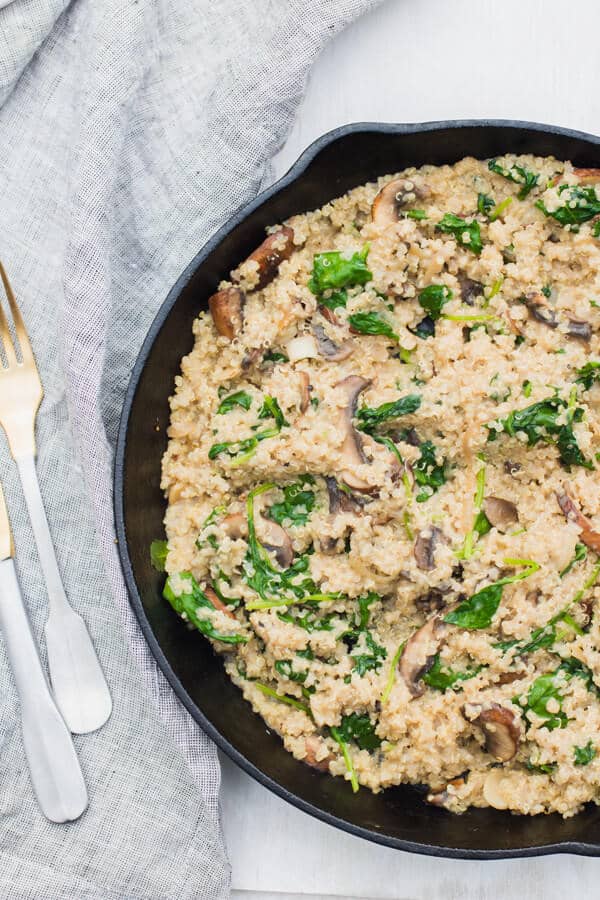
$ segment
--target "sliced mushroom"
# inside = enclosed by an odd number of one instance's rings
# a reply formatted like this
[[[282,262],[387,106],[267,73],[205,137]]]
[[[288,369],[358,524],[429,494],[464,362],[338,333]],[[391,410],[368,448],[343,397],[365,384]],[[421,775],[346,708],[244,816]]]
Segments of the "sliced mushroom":
[[[494,767],[486,777],[483,783],[483,796],[487,803],[493,808],[501,810],[508,809],[511,803],[512,793],[514,786],[510,778],[502,767]]]
[[[352,471],[352,467],[365,463],[366,459],[363,452],[361,437],[354,427],[353,422],[359,395],[370,385],[371,381],[355,375],[350,375],[334,386],[342,390],[345,396],[345,405],[340,415],[340,426],[345,433],[344,439],[341,450],[344,466],[341,476],[343,480],[350,488],[360,491],[369,491],[373,488],[369,483],[360,478]]]
[[[318,358],[319,354],[319,350],[315,338],[311,335],[307,334],[303,334],[289,341],[286,346],[286,353],[290,362],[295,362],[304,359]]]
[[[324,757],[318,760],[318,754],[325,746],[323,741],[315,735],[309,735],[305,740],[305,753],[304,762],[310,766],[320,771],[325,772],[329,772],[329,765],[336,757],[330,753]]]
[[[553,329],[559,326],[559,319],[555,311],[549,307],[543,295],[536,293],[530,293],[525,298],[525,304],[529,312],[535,320]],[[569,318],[567,328],[567,335],[573,338],[589,342],[592,336],[592,329],[590,323],[586,321]]]
[[[341,345],[336,344],[326,333],[323,327],[318,324],[313,324],[313,330],[318,348],[318,353],[323,357],[331,361],[340,361],[345,359],[353,353],[354,347],[351,343],[345,343]]]
[[[485,741],[485,750],[500,762],[506,762],[513,758],[517,751],[521,733],[519,722],[515,714],[505,707],[494,703],[489,708],[483,709],[472,722],[483,730]]]
[[[424,691],[424,687],[418,682],[431,665],[441,645],[447,626],[442,621],[439,616],[435,615],[430,619],[410,637],[406,643],[399,661],[399,672],[413,697],[419,697]]]
[[[241,363],[241,368],[243,372],[247,372],[257,361],[263,357],[265,350],[261,347],[250,349],[243,357]]]
[[[219,334],[232,340],[241,332],[243,325],[243,310],[245,299],[244,293],[238,287],[229,287],[215,293],[209,298],[208,303],[215,327]]]
[[[592,333],[592,329],[590,323],[583,320],[569,319],[567,331],[568,336],[587,342],[591,341]]]
[[[501,674],[496,681],[496,684],[501,685],[509,684],[519,680],[523,678],[528,674],[524,671],[514,671],[512,672],[506,672]]]
[[[572,521],[580,528],[580,537],[582,542],[596,553],[600,553],[600,533],[595,530],[591,522],[581,511],[571,496],[565,492],[561,494],[557,494],[557,500],[560,507],[567,520]]]
[[[431,805],[443,808],[446,808],[451,796],[448,791],[448,787],[451,786],[455,788],[459,788],[464,786],[466,782],[465,778],[461,776],[448,782],[443,789],[428,793],[425,801]]]
[[[290,257],[294,249],[294,234],[293,229],[286,225],[269,235],[247,259],[245,263],[252,262],[258,265],[258,280],[255,286],[257,290],[264,288],[275,277],[282,262]]]
[[[262,514],[257,521],[257,531],[259,539],[267,551],[271,552],[282,569],[288,569],[294,560],[294,552],[292,542],[288,534],[282,526]]]
[[[305,413],[308,408],[310,403],[310,381],[308,373],[304,371],[299,371],[299,378],[300,400],[299,408],[301,413]]]
[[[579,184],[594,184],[600,182],[600,169],[596,168],[573,168],[573,174],[577,179]]]
[[[522,469],[522,465],[519,463],[508,459],[504,461],[503,467],[506,474],[513,476]]]
[[[232,513],[224,518],[220,524],[221,528],[227,536],[233,539],[237,539],[246,538],[248,535],[248,526],[246,517],[241,513]]]
[[[418,200],[424,199],[429,195],[430,191],[427,185],[411,179],[402,178],[391,181],[382,188],[374,199],[371,212],[373,222],[382,225],[390,224],[399,221],[402,209],[413,204]]]
[[[449,591],[444,591],[439,588],[431,588],[427,593],[416,598],[414,602],[417,609],[426,612],[432,612],[435,610],[440,610],[446,606],[446,595]]]
[[[558,325],[558,318],[554,310],[550,308],[542,294],[536,292],[527,294],[524,299],[527,308],[533,318],[537,321],[551,328],[556,328]]]
[[[331,324],[339,326],[341,323],[334,310],[322,305],[318,307],[322,316]]]
[[[329,506],[329,511],[331,515],[335,515],[340,512],[354,512],[361,508],[365,502],[364,498],[351,495],[341,489],[340,488],[335,478],[326,475],[325,480],[328,494]]]
[[[502,533],[506,532],[510,527],[519,522],[518,511],[516,505],[512,502],[503,498],[492,496],[484,498],[483,506],[483,510],[490,524]]]
[[[462,299],[465,304],[472,306],[476,298],[483,295],[484,291],[484,285],[480,282],[474,280],[467,277],[460,277],[458,278]]]
[[[435,568],[435,549],[440,540],[444,540],[444,535],[440,528],[433,526],[428,531],[420,532],[415,542],[414,549],[414,555],[419,569],[426,571],[430,571]]]
[[[224,613],[231,618],[236,619],[231,609],[227,605],[223,603],[214,590],[210,585],[205,585],[204,590],[205,596],[207,597],[215,609]]]

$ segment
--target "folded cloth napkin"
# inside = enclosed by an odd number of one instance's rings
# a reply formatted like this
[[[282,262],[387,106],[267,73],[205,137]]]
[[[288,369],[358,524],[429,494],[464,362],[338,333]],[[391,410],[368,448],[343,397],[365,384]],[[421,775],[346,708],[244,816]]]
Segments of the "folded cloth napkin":
[[[121,403],[131,367],[150,322],[178,274],[216,228],[256,192],[268,176],[268,161],[283,142],[302,94],[308,67],[326,40],[378,0],[72,0],[17,0],[0,11],[0,250],[29,330],[47,393],[38,418],[39,469],[42,489],[68,594],[88,622],[114,696],[114,711],[110,722],[96,734],[75,739],[90,792],[91,806],[79,822],[59,827],[44,820],[34,802],[23,757],[17,701],[0,639],[1,706],[0,895],[4,898],[133,898],[219,898],[229,895],[229,870],[218,819],[219,769],[214,747],[181,707],[152,660],[131,613],[115,551],[111,501],[111,460]],[[17,566],[40,645],[47,600],[15,469],[0,435],[0,474],[5,484],[16,536]]]

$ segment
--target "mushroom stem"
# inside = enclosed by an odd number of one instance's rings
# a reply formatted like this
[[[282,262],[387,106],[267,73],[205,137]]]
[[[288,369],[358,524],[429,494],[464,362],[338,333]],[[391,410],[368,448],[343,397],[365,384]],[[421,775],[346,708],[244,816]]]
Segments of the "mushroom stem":
[[[557,493],[557,500],[560,507],[567,520],[575,523],[580,529],[580,537],[582,542],[596,553],[600,553],[600,533],[595,530],[591,522],[581,511],[574,500],[567,492],[560,494]]]
[[[373,487],[354,473],[351,468],[366,462],[362,447],[361,437],[354,427],[353,420],[359,396],[372,382],[359,376],[351,375],[336,384],[335,388],[343,390],[345,405],[340,413],[339,424],[344,433],[344,438],[341,450],[344,467],[341,473],[342,479],[349,487],[359,491],[370,491]]]
[[[232,341],[241,332],[243,325],[243,309],[245,301],[245,294],[238,287],[229,287],[215,293],[209,298],[208,303],[216,330],[221,335]]]

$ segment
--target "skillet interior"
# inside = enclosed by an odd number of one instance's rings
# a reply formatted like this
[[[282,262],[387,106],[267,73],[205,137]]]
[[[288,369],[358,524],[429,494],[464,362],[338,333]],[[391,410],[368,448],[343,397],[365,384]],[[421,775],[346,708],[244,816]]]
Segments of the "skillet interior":
[[[159,489],[160,463],[165,447],[169,415],[168,400],[182,358],[192,347],[192,321],[220,280],[263,239],[265,226],[311,209],[376,176],[414,165],[452,163],[467,155],[484,158],[508,152],[550,155],[571,160],[578,166],[600,166],[600,139],[589,135],[529,123],[484,121],[399,125],[351,124],[328,134],[312,145],[283,179],[234,216],[195,258],[170,292],[148,334],[133,371],[124,406],[115,464],[115,510],[120,554],[132,604],[154,655],[180,698],[200,725],[235,762],[280,796],[333,825],[375,841],[406,850],[450,857],[493,858],[561,852],[600,855],[600,808],[591,806],[571,820],[553,816],[524,817],[492,810],[469,810],[460,817],[425,804],[419,790],[405,785],[374,795],[364,787],[356,796],[342,779],[320,774],[294,759],[244,700],[224,672],[221,661],[199,634],[190,632],[161,598],[163,578],[150,567],[148,548],[152,540],[163,536],[164,499]]]

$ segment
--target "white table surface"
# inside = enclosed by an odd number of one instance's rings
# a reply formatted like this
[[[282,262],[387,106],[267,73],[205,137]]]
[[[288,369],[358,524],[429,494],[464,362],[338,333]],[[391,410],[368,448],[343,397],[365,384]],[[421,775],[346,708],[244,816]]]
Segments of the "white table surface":
[[[514,118],[559,124],[600,134],[600,56],[597,50],[600,27],[600,2],[594,0],[423,0],[389,0],[373,13],[364,17],[330,44],[312,71],[305,99],[290,137],[275,162],[275,175],[282,175],[314,137],[345,122],[372,120],[411,122],[456,118]],[[585,900],[599,895],[600,861],[567,856],[493,862],[472,862],[434,859],[390,850],[342,833],[287,805],[224,759],[222,797],[224,829],[233,870],[234,897],[243,900],[300,900],[304,898],[393,898],[397,900],[549,900],[569,895]]]

